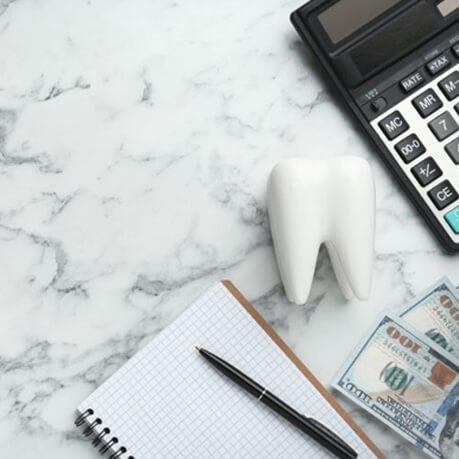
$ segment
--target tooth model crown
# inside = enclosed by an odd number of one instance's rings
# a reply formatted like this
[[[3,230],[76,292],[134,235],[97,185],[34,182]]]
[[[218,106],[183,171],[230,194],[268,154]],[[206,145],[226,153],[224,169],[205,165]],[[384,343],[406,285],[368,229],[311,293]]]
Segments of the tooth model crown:
[[[362,300],[368,299],[370,291],[374,253],[375,209],[375,188],[370,165],[362,158],[351,156],[345,156],[336,159],[326,160],[293,159],[282,161],[274,167],[268,183],[267,194],[267,205],[276,255],[281,277],[288,299],[297,304],[305,304],[309,295],[320,245],[324,243],[327,248],[338,282],[346,299],[356,297]]]

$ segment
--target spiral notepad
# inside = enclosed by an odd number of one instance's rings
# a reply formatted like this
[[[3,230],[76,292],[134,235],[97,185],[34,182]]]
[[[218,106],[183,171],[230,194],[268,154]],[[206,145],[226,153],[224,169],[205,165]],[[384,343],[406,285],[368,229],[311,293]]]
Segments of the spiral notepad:
[[[78,408],[77,422],[101,453],[109,452],[110,459],[197,458],[319,458],[330,457],[330,453],[212,368],[195,350],[195,345],[201,345],[226,359],[266,387],[297,410],[319,420],[337,433],[364,458],[384,457],[334,400],[229,281],[223,281],[210,289],[85,400]]]

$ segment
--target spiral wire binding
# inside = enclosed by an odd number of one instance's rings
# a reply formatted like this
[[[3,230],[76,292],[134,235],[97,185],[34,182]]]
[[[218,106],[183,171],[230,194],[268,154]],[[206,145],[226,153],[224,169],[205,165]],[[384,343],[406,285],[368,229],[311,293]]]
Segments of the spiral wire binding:
[[[84,437],[89,437],[94,434],[95,436],[92,441],[92,445],[96,448],[101,444],[102,444],[98,452],[103,455],[116,446],[119,442],[118,438],[114,436],[110,438],[109,436],[111,432],[109,428],[105,427],[96,434],[96,427],[103,424],[103,420],[98,417],[91,421],[89,418],[95,414],[93,409],[89,408],[85,412],[81,413],[75,420],[75,426],[80,427],[86,424],[86,426],[83,431]],[[124,456],[127,452],[127,447],[121,446],[109,456],[108,459],[136,459],[132,456]]]

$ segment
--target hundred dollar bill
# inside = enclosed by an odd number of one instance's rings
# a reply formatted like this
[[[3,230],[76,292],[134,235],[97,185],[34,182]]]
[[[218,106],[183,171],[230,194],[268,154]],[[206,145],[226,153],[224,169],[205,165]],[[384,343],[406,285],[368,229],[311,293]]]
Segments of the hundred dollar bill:
[[[398,314],[401,318],[422,334],[433,340],[440,346],[450,353],[457,359],[459,359],[459,294],[454,286],[447,278],[443,278],[410,304],[401,310]]]
[[[400,319],[385,315],[378,320],[376,326],[350,357],[334,381],[334,387],[375,416],[429,455],[436,458],[459,459],[459,367],[457,362],[441,349],[405,324]]]

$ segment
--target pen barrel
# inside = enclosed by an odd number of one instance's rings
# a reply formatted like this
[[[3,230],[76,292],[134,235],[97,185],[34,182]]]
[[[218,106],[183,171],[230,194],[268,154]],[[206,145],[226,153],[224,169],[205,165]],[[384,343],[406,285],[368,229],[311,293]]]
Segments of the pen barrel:
[[[338,457],[344,459],[357,458],[357,453],[343,442],[338,436],[328,429],[324,428],[316,421],[308,418],[298,412],[284,402],[269,391],[264,391],[263,395],[259,400],[292,424],[305,433]]]
[[[357,453],[333,432],[314,419],[306,417],[295,410],[255,381],[246,375],[241,371],[226,361],[214,354],[202,348],[198,348],[199,353],[222,373],[238,385],[243,388],[282,417],[301,430],[338,457],[342,459],[353,459],[357,457]]]

